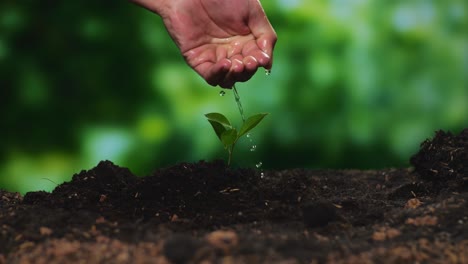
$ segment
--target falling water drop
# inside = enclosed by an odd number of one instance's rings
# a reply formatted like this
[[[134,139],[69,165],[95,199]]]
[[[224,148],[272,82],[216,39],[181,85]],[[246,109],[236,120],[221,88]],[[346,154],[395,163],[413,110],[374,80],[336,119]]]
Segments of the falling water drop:
[[[250,149],[251,153],[252,152],[256,151],[257,146],[256,145],[252,145]]]
[[[224,91],[220,91],[219,94],[221,97],[225,95],[227,93]]]
[[[252,137],[250,133],[247,133],[246,136],[248,139],[251,144],[253,141]],[[256,146],[255,147],[256,149]]]
[[[267,76],[271,75],[271,69],[265,69],[265,73]]]
[[[256,165],[257,168],[259,168],[264,164],[262,162],[258,162]]]
[[[261,172],[260,175],[261,178],[263,179],[265,175],[264,176],[264,172]]]

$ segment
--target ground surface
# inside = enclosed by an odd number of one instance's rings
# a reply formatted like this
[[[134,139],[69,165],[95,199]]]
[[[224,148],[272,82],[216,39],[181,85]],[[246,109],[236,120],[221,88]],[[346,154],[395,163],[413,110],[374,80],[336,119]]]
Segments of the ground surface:
[[[28,193],[24,196],[0,190],[0,263],[292,263],[468,263],[468,129],[456,136],[438,131],[434,138],[423,143],[420,151],[410,159],[414,168],[371,171],[347,170],[309,170],[301,169],[259,172],[251,169],[229,169],[221,162],[182,163],[173,167],[157,170],[150,176],[140,178],[106,160],[93,169],[74,175],[72,181],[58,186],[52,193],[40,192]]]

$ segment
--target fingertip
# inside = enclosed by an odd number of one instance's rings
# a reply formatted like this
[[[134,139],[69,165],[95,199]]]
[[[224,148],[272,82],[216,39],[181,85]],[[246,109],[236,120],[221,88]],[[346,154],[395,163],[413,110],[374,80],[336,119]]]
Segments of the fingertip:
[[[232,65],[232,61],[228,59],[222,59],[215,64],[214,71],[221,72],[228,72]]]
[[[244,65],[243,61],[242,61],[238,59],[233,59],[232,62],[230,70],[230,74],[234,74],[242,72],[244,69]]]
[[[245,70],[251,72],[249,71],[253,71],[257,69],[259,65],[259,63],[255,57],[253,56],[246,56],[243,61],[243,62],[245,66]]]
[[[253,54],[251,55],[255,58],[256,62],[256,67],[258,67],[271,68],[272,64],[272,60],[270,56],[264,52],[263,52],[259,50]]]
[[[258,40],[257,44],[264,54],[265,55],[259,62],[263,67],[267,69],[271,69],[273,62],[273,51],[277,40],[277,36],[275,32],[272,30],[272,32],[268,34],[265,34],[262,38]]]

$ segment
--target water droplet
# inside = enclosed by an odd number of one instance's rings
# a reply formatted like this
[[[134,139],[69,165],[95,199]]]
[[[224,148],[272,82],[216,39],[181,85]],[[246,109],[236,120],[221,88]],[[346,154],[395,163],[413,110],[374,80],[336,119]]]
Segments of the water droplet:
[[[224,91],[220,91],[219,94],[221,97],[225,95],[227,93]]]
[[[258,162],[256,165],[257,168],[259,168],[264,164],[262,162]]]
[[[251,136],[250,133],[247,133],[246,136],[248,138],[252,137]]]
[[[245,123],[246,119],[245,118],[244,112],[241,101],[240,102],[240,97],[235,85],[234,86],[233,84],[232,89],[235,99],[236,103],[238,107],[243,123]]]
[[[260,175],[261,178],[263,179],[265,175],[264,176],[264,172],[261,172]]]
[[[267,76],[271,75],[271,69],[265,69],[265,73]]]
[[[250,149],[251,153],[252,152],[256,151],[257,146],[256,145],[252,145]]]

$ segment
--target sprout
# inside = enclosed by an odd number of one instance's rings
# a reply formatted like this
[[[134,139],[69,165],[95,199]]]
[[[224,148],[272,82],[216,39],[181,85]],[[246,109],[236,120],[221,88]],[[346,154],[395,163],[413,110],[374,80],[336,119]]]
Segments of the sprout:
[[[247,118],[243,124],[239,131],[231,125],[230,121],[222,114],[218,113],[209,113],[205,115],[212,126],[216,134],[222,143],[224,147],[228,152],[228,166],[230,166],[232,158],[232,155],[235,145],[240,138],[245,135],[259,124],[268,113],[261,113],[253,115]]]

